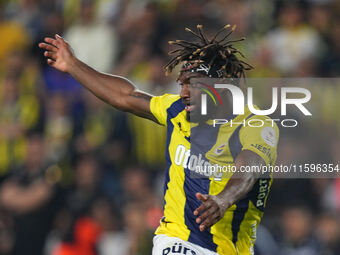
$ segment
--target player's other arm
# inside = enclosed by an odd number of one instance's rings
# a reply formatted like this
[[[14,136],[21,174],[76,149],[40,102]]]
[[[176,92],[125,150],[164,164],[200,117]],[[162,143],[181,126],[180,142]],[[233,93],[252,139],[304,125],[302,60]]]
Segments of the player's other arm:
[[[202,205],[194,211],[194,215],[198,216],[196,220],[197,223],[200,224],[200,230],[203,231],[207,229],[213,225],[221,219],[228,208],[243,198],[247,193],[251,191],[259,176],[255,173],[247,172],[244,173],[238,172],[237,175],[232,176],[225,187],[222,192],[215,196],[198,193],[196,195],[197,198],[202,201]],[[258,166],[265,165],[264,160],[260,156],[253,152],[249,150],[243,150],[237,157],[235,161],[235,165],[238,170],[243,166]]]
[[[97,71],[87,65],[76,58],[69,44],[60,36],[56,35],[55,38],[45,38],[45,42],[38,44],[40,48],[45,49],[44,56],[47,57],[47,61],[49,65],[63,72],[67,72],[100,99],[120,110],[130,112],[141,117],[147,118],[157,122],[150,110],[150,101],[152,96],[146,93],[137,90],[131,82],[125,78],[119,76],[106,74]],[[96,50],[106,50],[104,49],[93,49]]]

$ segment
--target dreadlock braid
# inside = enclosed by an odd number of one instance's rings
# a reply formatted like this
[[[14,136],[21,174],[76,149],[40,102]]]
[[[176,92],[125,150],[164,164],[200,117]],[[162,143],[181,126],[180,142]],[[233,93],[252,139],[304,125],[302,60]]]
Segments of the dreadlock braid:
[[[191,42],[183,40],[169,41],[169,44],[178,46],[179,48],[170,52],[169,55],[174,55],[172,59],[165,65],[166,74],[168,74],[179,64],[183,62],[190,62],[197,66],[198,64],[203,62],[208,64],[209,66],[214,65],[220,66],[223,73],[222,78],[238,78],[245,77],[245,71],[253,69],[251,65],[243,61],[238,59],[237,54],[243,58],[245,57],[239,50],[233,47],[233,43],[245,40],[245,37],[237,40],[228,40],[229,36],[235,31],[236,25],[232,26],[226,25],[217,32],[211,40],[208,39],[204,33],[202,25],[197,25],[198,34],[187,27],[185,30],[193,35],[199,40],[195,42]],[[223,32],[229,30],[225,36],[222,39],[218,40],[218,38]]]

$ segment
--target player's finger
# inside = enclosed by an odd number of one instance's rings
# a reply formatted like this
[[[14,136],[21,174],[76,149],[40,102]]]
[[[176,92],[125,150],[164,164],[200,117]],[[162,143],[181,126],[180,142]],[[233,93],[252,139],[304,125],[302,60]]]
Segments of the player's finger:
[[[200,223],[210,216],[215,214],[216,210],[217,211],[216,207],[211,207],[208,209],[201,215],[196,219],[196,223],[200,224],[198,223]]]
[[[208,209],[212,206],[212,202],[211,201],[207,201],[203,203],[202,204],[202,205],[196,209],[193,213],[195,214],[193,215],[198,215]]]
[[[56,60],[56,53],[49,51],[45,51],[44,54],[44,56],[50,59],[55,60]]]
[[[213,213],[215,214],[211,215],[205,220],[204,221],[199,227],[200,231],[204,231],[209,228],[216,223],[219,219],[218,215],[217,213]]]
[[[199,227],[200,231],[204,231],[209,228],[210,224],[210,218],[206,219]]]
[[[48,38],[44,38],[44,41],[56,47],[58,47],[59,42],[56,40],[52,38],[46,37]]]
[[[38,47],[39,45],[39,47],[44,49],[50,51],[56,52],[57,50],[57,48],[56,47],[46,43],[39,43]]]
[[[66,42],[63,37],[59,36],[61,35],[56,34],[55,37],[57,41],[58,42],[62,43],[66,43]]]
[[[200,201],[204,202],[208,200],[209,196],[208,195],[204,195],[198,192],[197,191],[196,196]]]
[[[50,59],[47,59],[47,61],[48,65],[53,66],[54,66],[55,63],[56,62]]]

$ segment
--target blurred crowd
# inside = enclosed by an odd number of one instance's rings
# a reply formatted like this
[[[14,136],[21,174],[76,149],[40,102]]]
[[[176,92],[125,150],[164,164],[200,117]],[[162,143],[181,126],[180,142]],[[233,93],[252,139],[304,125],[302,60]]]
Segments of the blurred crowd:
[[[165,129],[151,122],[117,111],[106,105],[84,89],[69,75],[55,70],[47,65],[42,52],[36,45],[47,36],[62,35],[72,46],[77,57],[98,70],[127,77],[143,90],[159,95],[165,92],[177,94],[176,73],[166,77],[162,68],[169,60],[168,40],[189,38],[184,28],[203,24],[208,36],[227,23],[236,24],[235,38],[246,36],[247,41],[239,46],[255,69],[248,73],[247,77],[338,77],[340,69],[340,1],[332,0],[279,1],[201,0],[73,0],[1,0],[0,6],[0,254],[50,254],[54,255],[93,254],[143,255],[151,254],[153,233],[162,215],[162,192],[164,163]],[[259,228],[255,254],[262,255],[335,255],[340,254],[340,181],[336,179],[281,179],[274,181],[263,223]],[[323,132],[306,144],[299,142],[303,134],[292,136],[281,132],[282,145],[279,149],[278,163],[294,158],[309,158],[307,151],[317,144],[329,163],[340,163],[340,121],[336,118],[340,85],[319,88],[320,98],[327,96],[326,113],[320,112],[319,118],[326,121],[322,125]]]

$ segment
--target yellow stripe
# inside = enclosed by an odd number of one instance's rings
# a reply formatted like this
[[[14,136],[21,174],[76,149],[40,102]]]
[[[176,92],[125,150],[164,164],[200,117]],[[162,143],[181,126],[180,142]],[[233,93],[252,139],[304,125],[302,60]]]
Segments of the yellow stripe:
[[[234,245],[231,240],[232,240],[232,236],[231,225],[233,217],[233,210],[236,208],[233,206],[227,210],[223,218],[211,227],[211,234],[213,234],[213,240],[217,247],[217,253],[220,254],[237,255],[236,250]],[[209,194],[216,195],[220,193],[224,188],[229,179],[224,178],[222,181],[211,181],[209,190]]]
[[[172,164],[169,170],[169,178],[168,187],[164,198],[165,200],[165,204],[164,211],[165,221],[170,222],[177,222],[175,223],[165,223],[161,222],[160,227],[156,230],[155,234],[165,234],[169,236],[175,236],[183,240],[188,240],[190,234],[190,230],[186,227],[185,222],[184,211],[186,200],[184,192],[184,182],[185,176],[183,167]],[[178,145],[183,143],[183,139],[176,135],[176,131],[171,134],[171,141],[169,147],[170,158],[174,158],[176,151]],[[178,116],[171,120],[175,128],[178,121],[182,120],[182,116]],[[187,148],[189,148],[190,144],[186,140],[184,145]]]
[[[252,255],[251,251],[253,248],[256,238],[256,230],[258,226],[263,215],[263,213],[256,208],[254,204],[250,201],[249,202],[249,206],[244,218],[240,226],[240,230],[238,236],[238,240],[236,243],[239,254],[240,255]]]

